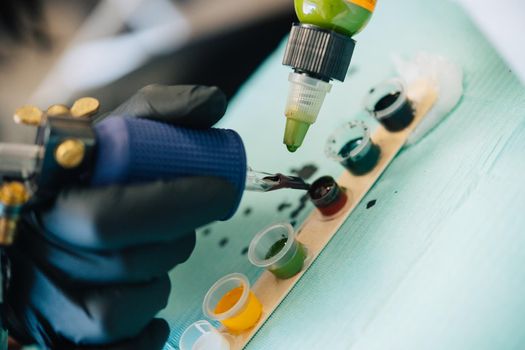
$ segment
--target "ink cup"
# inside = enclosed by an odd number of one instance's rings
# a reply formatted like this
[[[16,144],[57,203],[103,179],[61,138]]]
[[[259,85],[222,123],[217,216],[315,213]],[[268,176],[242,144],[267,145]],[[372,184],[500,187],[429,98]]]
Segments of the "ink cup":
[[[324,217],[330,218],[336,215],[340,211],[342,210],[348,201],[348,197],[344,190],[340,188],[336,181],[330,176],[323,176],[315,181],[311,186],[308,192],[309,196],[313,203]]]
[[[189,326],[183,333],[180,339],[179,344],[180,350],[230,350],[230,344],[226,338],[206,320],[200,320]]]
[[[303,244],[297,241],[295,232],[293,228],[290,224],[284,223],[273,225],[261,231],[254,237],[249,246],[248,257],[251,263],[256,266],[265,268],[280,279],[288,279],[298,274],[303,268],[307,255],[307,251]]]
[[[238,273],[232,273],[218,280],[209,290],[204,298],[203,307],[204,314],[211,319],[220,321],[230,333],[237,334],[247,330],[256,325],[260,318],[262,313],[262,305],[256,296],[250,289],[250,283],[245,275]]]
[[[413,120],[415,115],[414,109],[411,102],[408,98],[406,93],[406,89],[402,80],[396,78],[386,81],[371,89],[365,99],[365,110],[374,117],[388,130],[393,132],[402,130],[409,126]]]
[[[355,175],[362,175],[371,171],[377,163],[380,155],[380,148],[372,141],[369,130],[367,125],[362,122],[348,122],[336,130],[328,139],[325,148],[325,154],[330,158],[338,162],[349,171]]]

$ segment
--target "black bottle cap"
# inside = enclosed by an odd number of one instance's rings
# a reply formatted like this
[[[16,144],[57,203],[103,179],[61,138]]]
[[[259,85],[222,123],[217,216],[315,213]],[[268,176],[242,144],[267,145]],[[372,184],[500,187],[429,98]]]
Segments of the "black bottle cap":
[[[335,79],[340,81],[344,81],[349,67],[355,45],[355,41],[348,36],[344,35],[312,25],[302,24],[293,24],[283,60],[283,65],[291,66],[295,71],[304,72],[325,81]]]

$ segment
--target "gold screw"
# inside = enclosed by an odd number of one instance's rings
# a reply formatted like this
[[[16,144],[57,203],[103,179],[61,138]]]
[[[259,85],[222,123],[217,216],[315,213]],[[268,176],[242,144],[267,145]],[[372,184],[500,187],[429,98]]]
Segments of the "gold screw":
[[[90,97],[84,97],[76,100],[71,108],[71,115],[74,117],[89,117],[97,113],[100,107],[100,103],[97,99]]]
[[[15,112],[14,117],[14,121],[18,124],[37,126],[41,124],[43,117],[43,112],[35,106],[28,105],[18,108]]]
[[[18,222],[17,220],[9,219],[3,217],[1,218],[0,219],[0,246],[9,246],[13,244],[17,228],[17,224]]]
[[[64,141],[58,145],[55,151],[55,159],[59,165],[66,169],[71,169],[76,167],[81,164],[84,158],[85,154],[85,147],[84,143],[80,140],[76,139],[69,139]]]
[[[70,109],[66,106],[62,104],[54,104],[47,109],[47,115],[50,116],[66,116],[71,114]]]
[[[22,183],[18,182],[10,182],[1,186],[0,191],[0,201],[3,205],[12,206],[19,206],[24,204],[29,200],[29,195],[25,187]]]
[[[12,183],[7,183],[0,187],[0,202],[2,206],[12,209],[4,211],[4,216],[0,218],[0,246],[8,246],[12,244],[14,240],[17,228],[18,219],[19,219],[18,209],[26,203],[29,199],[29,194],[23,184],[18,182],[10,182]]]

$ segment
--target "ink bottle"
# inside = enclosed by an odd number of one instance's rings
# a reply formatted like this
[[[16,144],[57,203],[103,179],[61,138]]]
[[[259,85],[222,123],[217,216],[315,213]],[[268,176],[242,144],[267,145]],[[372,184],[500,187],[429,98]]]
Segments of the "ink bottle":
[[[283,64],[291,67],[293,71],[289,76],[290,88],[285,113],[287,119],[284,137],[284,142],[290,152],[295,152],[302,144],[309,128],[316,120],[326,95],[331,89],[330,81],[334,79],[341,82],[345,80],[355,45],[352,36],[361,31],[368,23],[375,8],[376,0],[295,0],[295,11],[301,23],[293,25],[283,59]]]

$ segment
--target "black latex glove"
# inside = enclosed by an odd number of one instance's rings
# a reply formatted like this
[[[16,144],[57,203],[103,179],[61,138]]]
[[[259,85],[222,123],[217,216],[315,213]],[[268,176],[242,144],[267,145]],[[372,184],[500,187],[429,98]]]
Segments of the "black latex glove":
[[[235,189],[228,181],[212,177],[194,177],[144,184],[87,189],[75,188],[65,190],[60,194],[51,208],[27,214],[20,224],[17,240],[7,253],[12,265],[12,279],[7,299],[8,307],[8,326],[12,336],[25,343],[35,342],[44,347],[55,349],[75,349],[80,348],[118,350],[162,349],[169,333],[167,322],[153,317],[166,306],[170,291],[169,270],[189,257],[195,245],[195,228],[226,216],[235,204]],[[147,86],[111,114],[151,118],[191,128],[209,128],[221,118],[226,108],[226,98],[217,88],[189,86]]]

